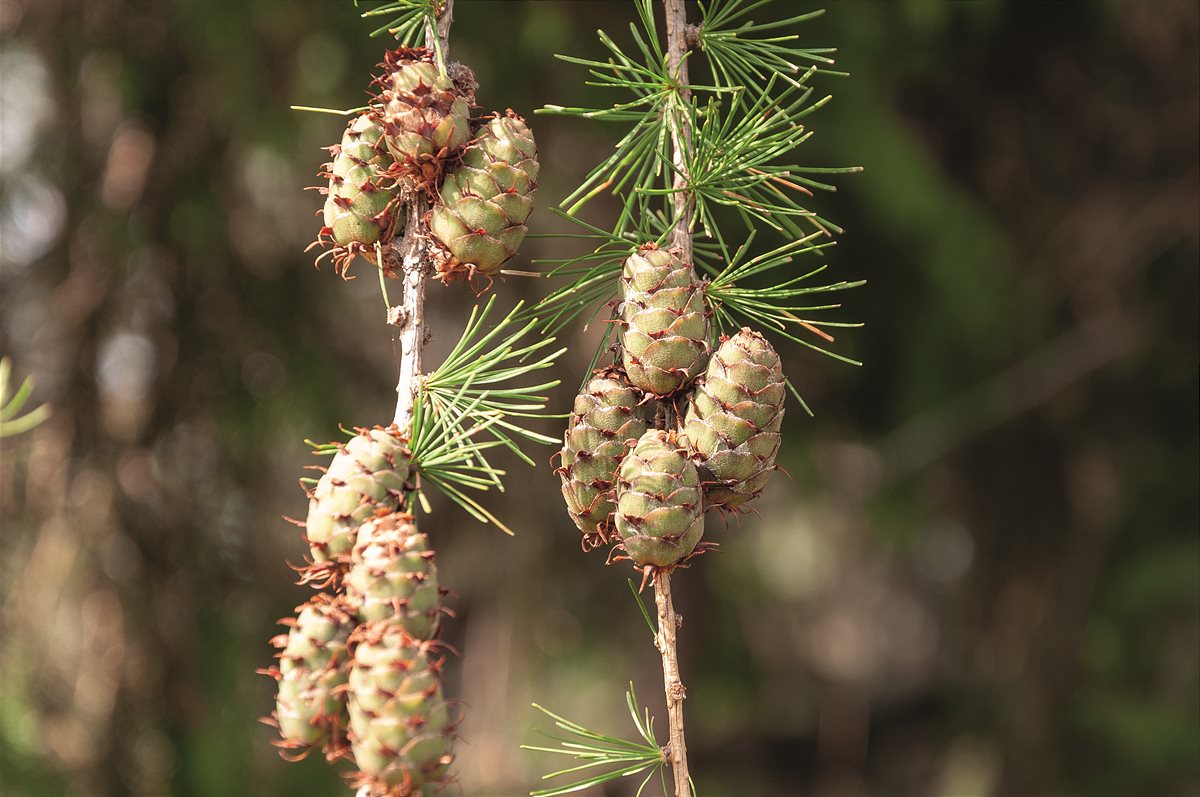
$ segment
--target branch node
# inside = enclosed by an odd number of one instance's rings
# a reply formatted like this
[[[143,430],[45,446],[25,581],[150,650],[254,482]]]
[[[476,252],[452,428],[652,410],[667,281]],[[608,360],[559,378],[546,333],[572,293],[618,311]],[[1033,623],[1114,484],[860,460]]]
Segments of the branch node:
[[[683,701],[686,697],[686,689],[680,681],[673,681],[670,685],[667,691],[668,696],[673,702],[677,704]]]

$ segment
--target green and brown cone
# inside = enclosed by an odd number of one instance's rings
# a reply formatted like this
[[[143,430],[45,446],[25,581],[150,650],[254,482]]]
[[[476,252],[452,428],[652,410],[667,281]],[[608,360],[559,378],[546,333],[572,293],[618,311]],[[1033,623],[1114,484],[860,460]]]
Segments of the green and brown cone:
[[[336,270],[344,276],[355,255],[362,254],[370,261],[375,262],[374,245],[386,243],[394,236],[397,214],[395,208],[396,189],[392,179],[383,175],[394,162],[382,143],[383,129],[370,115],[365,114],[350,122],[339,145],[331,148],[332,160],[321,174],[329,179],[323,211],[324,224],[316,244],[324,245],[331,241],[335,248],[331,250]]]
[[[275,716],[282,738],[277,744],[284,749],[303,750],[324,744],[328,755],[336,755],[347,724],[346,704],[337,688],[347,682],[349,670],[348,638],[358,621],[334,599],[321,593],[297,609],[297,616],[279,621],[290,628],[289,632],[275,637],[271,643],[280,649],[277,667],[263,671],[277,679],[277,699]]]
[[[559,472],[562,482],[562,491],[570,516],[583,534],[583,547],[587,551],[613,539],[611,520],[616,473],[627,450],[626,442],[639,439],[648,427],[642,392],[630,386],[620,368],[611,368],[596,374],[576,398],[570,423],[565,433]]]
[[[621,463],[616,490],[615,524],[627,553],[636,565],[666,567],[674,565],[693,552],[702,537],[704,526],[702,495],[696,467],[668,432],[651,429],[643,434]]]
[[[703,371],[709,356],[709,322],[702,286],[691,264],[682,262],[673,252],[650,243],[644,245],[626,259],[621,279],[622,301],[622,349],[624,366],[631,383],[644,391],[661,396],[672,394],[688,384]]]
[[[469,140],[469,107],[473,99],[472,90],[473,78],[457,82],[439,70],[431,51],[423,48],[400,48],[386,53],[382,67],[384,72],[376,81],[381,90],[372,106],[373,113],[383,128],[386,145],[396,163],[391,173],[407,190],[432,189],[441,178],[444,162],[455,154]]]
[[[762,490],[773,471],[781,440],[780,431],[784,412],[785,384],[779,357],[768,341],[760,333],[744,328],[720,345],[691,396],[682,425],[686,444],[695,451],[705,489],[705,503],[710,506],[738,507],[757,495]]]
[[[430,229],[442,248],[438,268],[444,283],[479,272],[490,277],[516,254],[527,233],[526,222],[532,211],[539,169],[536,143],[524,119],[509,110],[505,116],[498,115],[481,125],[474,140],[464,149],[460,165],[446,177],[439,199],[430,215]]]
[[[393,618],[413,639],[431,640],[436,634],[442,610],[433,550],[429,550],[427,535],[419,532],[411,515],[398,512],[369,520],[359,527],[350,559],[350,568],[343,581],[347,599],[361,621],[366,622]]]
[[[309,510],[305,524],[306,534],[314,563],[344,562],[353,548],[359,526],[376,515],[397,511],[403,504],[412,465],[406,438],[400,434],[395,426],[358,430],[356,436],[339,448],[332,461],[311,492]]]
[[[443,782],[453,758],[451,750],[453,723],[443,694],[439,675],[440,659],[435,656],[431,643],[415,640],[395,621],[383,620],[360,627],[351,638],[353,657],[348,684],[348,705],[350,737],[354,757],[362,774],[359,785],[369,785],[372,797],[418,797],[426,793],[425,788]]]

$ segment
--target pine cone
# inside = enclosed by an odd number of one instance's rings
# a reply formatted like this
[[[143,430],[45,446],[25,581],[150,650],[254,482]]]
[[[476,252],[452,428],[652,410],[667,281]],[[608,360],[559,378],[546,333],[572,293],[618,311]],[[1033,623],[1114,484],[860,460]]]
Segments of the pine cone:
[[[565,433],[559,472],[562,482],[562,492],[572,519],[583,533],[585,550],[609,541],[612,534],[610,516],[614,508],[612,491],[617,471],[626,452],[626,441],[639,439],[648,427],[641,392],[630,386],[620,368],[611,368],[592,378],[575,400],[573,416]]]
[[[442,782],[453,759],[451,748],[453,725],[439,678],[440,659],[434,657],[431,643],[414,640],[397,622],[384,620],[361,627],[351,637],[353,657],[348,684],[348,707],[351,743],[354,757],[362,773],[359,784],[370,784],[372,795],[392,797],[417,797],[425,793],[424,787]]]
[[[625,261],[621,283],[623,306],[622,350],[625,369],[632,385],[661,397],[678,391],[702,372],[709,356],[709,326],[702,286],[691,264],[684,263],[673,253],[650,243],[642,246]]]
[[[481,126],[475,139],[463,151],[462,162],[445,180],[437,203],[431,212],[430,229],[443,250],[437,266],[445,283],[478,272],[490,276],[516,254],[527,232],[526,221],[531,213],[539,168],[536,143],[524,119],[509,110],[506,116],[496,116]]]
[[[357,622],[338,602],[321,593],[297,609],[297,616],[280,622],[291,627],[289,633],[273,638],[272,643],[281,649],[278,667],[267,672],[277,679],[276,717],[285,748],[309,748],[324,743],[335,747],[347,723],[346,705],[336,690],[347,681],[348,667],[347,640]]]
[[[444,162],[453,157],[469,138],[469,101],[455,81],[438,70],[431,51],[423,48],[401,48],[385,53],[384,73],[376,82],[382,89],[372,106],[373,113],[384,129],[386,146],[395,160],[395,167],[391,173],[409,190],[433,188],[441,178]]]
[[[376,243],[387,243],[395,233],[397,215],[395,205],[397,191],[392,180],[384,174],[394,162],[382,143],[383,128],[369,115],[365,114],[349,123],[339,146],[331,148],[333,159],[321,174],[330,179],[323,211],[324,224],[316,243],[323,246],[331,242],[335,269],[344,276],[354,257],[360,253],[373,263],[376,259],[374,249]]]
[[[700,467],[707,506],[738,507],[760,493],[775,468],[775,459],[781,443],[780,431],[784,412],[785,384],[779,357],[768,341],[760,333],[744,328],[721,344],[691,396],[683,423],[685,443],[693,449]]]
[[[393,512],[402,507],[410,473],[411,459],[406,439],[392,426],[387,428],[361,429],[357,435],[339,449],[326,471],[310,494],[310,505],[305,528],[314,562],[323,563],[345,558],[353,548],[358,527],[377,514]]]
[[[441,602],[433,551],[429,550],[427,535],[419,532],[410,514],[395,513],[367,521],[358,529],[357,540],[351,553],[350,568],[344,581],[348,603],[353,606],[360,620],[365,622],[394,618],[411,637],[427,641],[435,636],[441,614]]]
[[[669,433],[653,429],[644,433],[633,450],[629,452],[621,463],[616,491],[615,525],[622,538],[625,550],[636,565],[666,567],[676,564],[693,551],[702,537],[704,525],[702,497],[697,470],[684,451],[679,449]]]

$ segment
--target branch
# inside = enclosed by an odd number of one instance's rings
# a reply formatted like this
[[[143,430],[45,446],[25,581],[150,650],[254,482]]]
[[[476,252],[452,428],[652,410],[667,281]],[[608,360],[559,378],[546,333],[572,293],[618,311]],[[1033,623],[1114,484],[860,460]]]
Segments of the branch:
[[[691,102],[686,55],[689,40],[685,4],[685,0],[663,0],[666,16],[668,74],[677,82],[676,107],[668,106],[673,147],[675,224],[671,245],[681,250],[681,259],[688,264],[693,261],[692,222],[694,211],[694,199],[687,189],[689,181],[688,162],[692,147],[692,133],[688,108]]]
[[[431,48],[438,48],[444,60],[449,54],[449,31],[453,18],[453,6],[454,0],[441,0],[441,6],[438,12],[436,30],[426,29],[427,46]]]
[[[402,431],[410,426],[413,408],[420,383],[422,363],[421,358],[425,335],[424,315],[425,281],[429,268],[427,256],[427,238],[422,227],[422,220],[428,209],[428,202],[421,196],[406,204],[407,219],[405,233],[401,240],[392,244],[400,260],[403,283],[403,295],[396,320],[400,327],[401,356],[397,388],[397,402],[393,423]]]
[[[688,190],[689,180],[688,164],[692,147],[692,134],[689,111],[691,102],[686,55],[689,45],[685,0],[663,0],[666,22],[668,73],[677,84],[675,102],[668,105],[673,149],[675,214],[672,245],[680,250],[680,258],[687,263],[693,262],[692,222],[694,211],[694,199]],[[680,678],[676,645],[677,621],[671,597],[669,573],[656,572],[653,582],[658,616],[658,628],[655,643],[661,653],[669,729],[669,755],[675,786],[675,797],[688,797],[692,795],[684,730],[683,703],[686,691]]]
[[[676,643],[678,620],[672,603],[669,573],[660,571],[655,573],[653,582],[658,616],[658,630],[655,637],[655,644],[661,653],[667,707],[668,711],[669,739],[668,756],[672,769],[675,786],[675,797],[692,797],[684,731],[683,704],[686,691],[680,679]]]
[[[431,271],[428,232],[424,224],[429,210],[429,202],[423,193],[406,204],[407,221],[403,238],[391,244],[394,256],[399,260],[403,283],[403,297],[394,321],[400,328],[401,358],[397,388],[397,402],[393,423],[401,430],[407,429],[411,423],[413,408],[420,386],[422,373],[421,352],[428,335],[424,319],[425,279]],[[449,51],[449,31],[453,15],[453,0],[442,0],[435,31],[433,24],[426,27],[426,45],[438,54],[440,67],[444,69],[445,61]]]

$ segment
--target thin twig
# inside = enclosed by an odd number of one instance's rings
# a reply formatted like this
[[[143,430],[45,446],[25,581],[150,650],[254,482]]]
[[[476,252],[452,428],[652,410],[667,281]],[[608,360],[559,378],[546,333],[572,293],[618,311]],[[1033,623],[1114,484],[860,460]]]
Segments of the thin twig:
[[[409,427],[422,371],[422,350],[425,336],[424,317],[425,281],[428,271],[427,238],[422,227],[422,220],[428,208],[425,198],[419,196],[406,205],[407,220],[405,235],[396,246],[400,257],[403,286],[403,295],[399,319],[401,323],[400,333],[401,355],[399,379],[397,385],[397,403],[393,422],[402,430]]]
[[[675,176],[673,185],[675,214],[672,245],[680,250],[680,258],[690,264],[693,259],[692,221],[694,212],[694,199],[687,189],[689,184],[688,160],[692,147],[692,133],[688,111],[691,102],[686,55],[688,48],[688,28],[684,0],[663,0],[666,22],[668,72],[678,87],[674,105],[669,109]],[[653,580],[658,614],[658,630],[655,641],[661,655],[669,726],[669,755],[675,786],[675,797],[691,797],[691,787],[684,730],[683,704],[685,689],[680,678],[676,645],[677,621],[671,597],[669,573],[657,572]]]
[[[657,609],[658,625],[655,642],[661,654],[667,707],[668,711],[669,739],[668,754],[675,784],[675,797],[691,797],[691,790],[684,730],[683,703],[686,691],[679,676],[676,636],[678,623],[672,602],[669,573],[660,571],[655,574],[653,582]]]
[[[440,9],[438,11],[436,30],[427,29],[426,33],[427,47],[432,48],[436,42],[444,59],[449,57],[449,32],[453,19],[453,6],[454,0],[442,0]]]
[[[422,374],[421,352],[427,337],[424,316],[425,281],[431,270],[428,230],[424,227],[430,204],[422,193],[406,205],[407,221],[403,238],[392,245],[400,262],[403,281],[403,295],[399,315],[401,352],[400,371],[397,386],[397,402],[393,423],[401,429],[407,429],[410,424]],[[426,29],[426,45],[440,54],[444,64],[449,52],[449,31],[453,16],[453,0],[443,0],[435,27],[431,25]]]
[[[675,224],[672,236],[672,245],[680,249],[683,261],[690,264],[693,259],[692,223],[694,212],[694,198],[687,189],[689,181],[688,162],[692,146],[692,133],[687,108],[691,102],[686,55],[688,44],[686,12],[684,0],[663,0],[666,16],[668,72],[678,87],[675,108],[668,107],[673,148]]]

